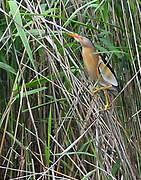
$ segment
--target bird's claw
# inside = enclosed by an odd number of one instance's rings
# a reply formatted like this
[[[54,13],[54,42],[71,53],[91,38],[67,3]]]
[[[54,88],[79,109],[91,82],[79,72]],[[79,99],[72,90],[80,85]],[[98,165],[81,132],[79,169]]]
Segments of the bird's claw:
[[[109,108],[109,103],[106,91],[104,89],[104,93],[106,100],[106,104],[104,108],[104,110],[108,110]],[[93,92],[95,95],[98,91],[103,90],[103,86],[102,88],[95,88],[95,90],[93,90]]]
[[[108,110],[109,109],[109,105],[107,104],[106,103],[104,110]]]
[[[99,88],[94,88],[96,89],[92,92],[95,94],[99,91]]]

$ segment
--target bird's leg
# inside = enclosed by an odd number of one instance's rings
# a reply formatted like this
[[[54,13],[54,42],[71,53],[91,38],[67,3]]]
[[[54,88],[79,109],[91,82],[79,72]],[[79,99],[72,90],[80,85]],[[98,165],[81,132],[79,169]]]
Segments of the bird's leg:
[[[106,110],[110,107],[109,106],[108,94],[107,89],[108,89],[112,87],[112,85],[107,86],[103,87],[97,88],[92,92],[97,93],[99,91],[103,90],[105,97],[106,104],[104,109]]]
[[[112,85],[107,86],[103,87],[97,88],[92,92],[97,93],[98,91],[105,90],[106,90],[112,87]]]
[[[105,97],[106,104],[104,109],[106,110],[110,107],[109,106],[108,94],[107,90],[103,90]]]

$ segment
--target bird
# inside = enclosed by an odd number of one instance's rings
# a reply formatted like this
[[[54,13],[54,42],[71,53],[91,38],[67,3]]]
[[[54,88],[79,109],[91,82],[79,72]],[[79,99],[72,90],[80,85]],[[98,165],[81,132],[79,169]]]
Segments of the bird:
[[[104,62],[102,58],[96,50],[94,46],[90,40],[86,37],[71,32],[67,32],[68,35],[72,37],[78,42],[81,44],[82,48],[82,54],[84,65],[85,68],[91,81],[95,81],[98,85],[93,92],[94,93],[96,93],[102,90],[103,90],[105,97],[105,110],[109,109],[109,102],[108,95],[108,91],[114,92],[113,94],[117,93],[119,90],[119,85],[116,77],[114,72],[112,70],[107,63]]]

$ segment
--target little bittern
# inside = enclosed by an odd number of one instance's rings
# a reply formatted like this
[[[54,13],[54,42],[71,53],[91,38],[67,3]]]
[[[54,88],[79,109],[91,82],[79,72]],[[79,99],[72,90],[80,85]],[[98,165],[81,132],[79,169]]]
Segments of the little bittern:
[[[108,95],[107,90],[114,91],[118,91],[118,83],[114,74],[107,65],[107,64],[104,63],[101,57],[96,51],[91,41],[87,38],[74,33],[67,33],[68,35],[72,37],[80,43],[82,47],[82,54],[85,68],[88,74],[88,75],[92,81],[97,81],[98,85],[102,86],[100,88],[96,88],[96,90],[94,90],[94,93],[99,92],[97,91],[103,90],[104,92],[105,97],[106,101],[105,110],[107,110],[109,106]]]

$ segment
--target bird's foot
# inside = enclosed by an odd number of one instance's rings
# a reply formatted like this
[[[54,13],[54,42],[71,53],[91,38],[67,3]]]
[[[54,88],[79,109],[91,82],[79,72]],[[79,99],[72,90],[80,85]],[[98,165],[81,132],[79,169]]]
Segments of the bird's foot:
[[[104,110],[108,110],[109,108],[109,104],[106,104]]]
[[[107,87],[95,88],[95,90],[93,90],[93,93],[96,94],[98,92],[102,90],[104,91],[105,99],[106,100],[106,104],[104,108],[104,110],[108,110],[109,109],[109,100],[108,100],[108,93],[107,93],[107,90],[109,87],[108,86]],[[107,87],[108,87],[108,88]]]
[[[93,90],[94,95],[95,94],[102,89],[98,88],[95,88],[95,90]]]

